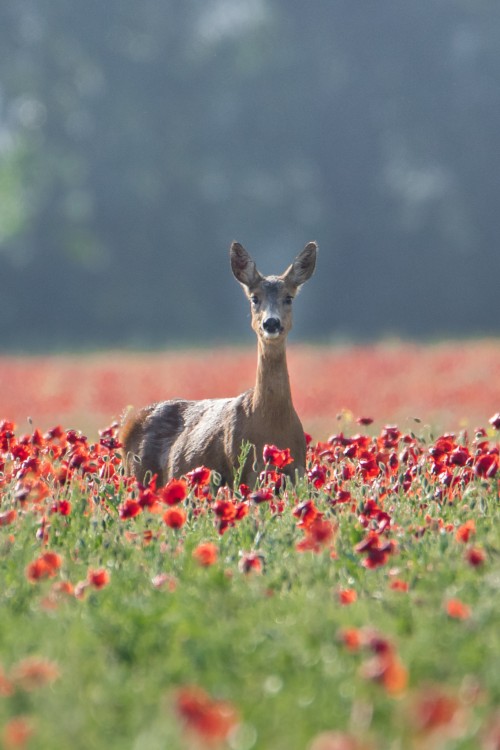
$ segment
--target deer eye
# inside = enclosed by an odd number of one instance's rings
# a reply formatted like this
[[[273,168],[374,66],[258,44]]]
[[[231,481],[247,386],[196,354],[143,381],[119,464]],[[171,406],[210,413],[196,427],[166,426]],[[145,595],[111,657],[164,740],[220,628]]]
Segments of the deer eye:
[[[259,299],[257,295],[251,295],[250,299],[252,304],[256,306],[259,304]]]
[[[291,305],[293,301],[293,297],[291,295],[287,295],[284,300],[285,304],[290,305]]]

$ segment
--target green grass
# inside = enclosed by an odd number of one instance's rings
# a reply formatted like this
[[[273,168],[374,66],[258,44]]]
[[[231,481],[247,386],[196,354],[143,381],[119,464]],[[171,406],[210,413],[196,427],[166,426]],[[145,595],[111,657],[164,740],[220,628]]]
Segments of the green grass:
[[[0,690],[0,716],[5,746],[39,749],[174,750],[209,746],[209,738],[185,725],[177,709],[179,688],[199,686],[214,700],[230,702],[240,721],[218,746],[241,750],[305,750],[322,731],[346,732],[354,747],[409,749],[418,736],[424,747],[481,749],[500,700],[499,590],[500,586],[498,479],[446,465],[458,483],[444,498],[436,494],[444,479],[432,473],[431,444],[414,438],[419,460],[410,489],[401,487],[406,465],[368,477],[360,470],[361,453],[347,460],[339,449],[333,462],[321,459],[319,449],[309,457],[327,467],[326,483],[318,489],[305,479],[274,502],[248,503],[248,514],[220,535],[216,526],[215,499],[195,499],[192,489],[183,504],[188,522],[179,531],[167,527],[160,513],[145,512],[123,521],[118,512],[126,497],[137,497],[137,490],[117,475],[113,482],[98,478],[100,469],[114,459],[115,451],[83,444],[84,470],[74,468],[66,485],[55,480],[58,468],[69,463],[76,446],[61,440],[61,456],[48,438],[26,450],[39,461],[30,472],[10,453],[18,438],[4,438],[1,514],[15,508],[18,516],[0,529],[0,663],[7,686]],[[364,554],[355,549],[368,532],[359,519],[368,498],[375,499],[392,521],[379,538],[396,543],[384,563],[372,569],[363,566]],[[334,537],[313,551],[298,552],[296,545],[305,537],[292,510],[309,499],[335,530]],[[372,628],[403,670],[404,680],[394,688],[372,673],[380,654],[368,629]],[[424,697],[436,693],[448,695],[454,710],[436,729],[421,717]],[[37,657],[57,668],[58,676],[41,676],[39,686],[28,685],[19,674],[22,661]],[[100,589],[87,585],[79,595],[53,592],[61,580],[76,585],[88,579],[89,569],[106,569],[110,581]],[[26,568],[48,549],[61,557],[61,566],[47,577],[31,582]],[[9,745],[9,721],[23,716],[32,732],[25,744]],[[193,557],[194,548],[207,540],[217,544],[218,560],[202,568]],[[444,607],[449,599],[458,599],[471,609],[467,619],[451,618]],[[362,645],[352,652],[341,639],[346,628],[360,629]],[[258,553],[262,571],[242,572],[242,556],[252,551]],[[458,541],[455,530],[473,518],[476,530],[467,542]],[[37,486],[22,500],[18,491],[33,481],[48,489],[48,495],[37,499]],[[485,552],[484,563],[474,567],[465,558],[471,547]],[[354,589],[357,599],[346,607],[339,604],[339,590]],[[353,494],[351,503],[331,502],[340,486]],[[475,462],[475,451],[495,453],[494,441],[484,447],[468,446]],[[351,479],[338,479],[347,461],[356,469]],[[70,515],[61,515],[56,504],[65,498],[71,502]],[[390,588],[395,578],[408,584],[408,592]],[[151,582],[161,573],[168,577],[160,589]],[[388,450],[401,455],[402,442]],[[368,450],[380,450],[373,438]],[[375,529],[374,516],[367,523]]]

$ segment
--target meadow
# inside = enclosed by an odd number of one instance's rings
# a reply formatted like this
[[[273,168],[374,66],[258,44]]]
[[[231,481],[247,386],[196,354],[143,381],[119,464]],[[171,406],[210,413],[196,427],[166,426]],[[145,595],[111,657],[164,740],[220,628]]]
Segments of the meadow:
[[[0,449],[0,740],[4,747],[40,750],[94,749],[195,750],[212,747],[239,750],[491,750],[500,748],[499,593],[500,585],[499,502],[500,359],[498,341],[466,344],[406,345],[333,350],[299,347],[290,351],[290,371],[295,402],[309,437],[307,476],[293,487],[284,483],[280,471],[289,459],[279,446],[267,448],[268,467],[256,487],[222,488],[206,466],[161,488],[140,485],[122,475],[116,420],[124,405],[178,395],[199,396],[231,395],[253,384],[254,351],[182,352],[171,354],[43,358],[2,358]]]

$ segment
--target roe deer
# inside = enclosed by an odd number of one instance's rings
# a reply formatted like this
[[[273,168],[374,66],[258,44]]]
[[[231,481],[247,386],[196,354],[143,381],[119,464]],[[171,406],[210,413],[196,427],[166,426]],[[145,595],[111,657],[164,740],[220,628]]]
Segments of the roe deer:
[[[311,277],[315,267],[317,246],[314,242],[308,243],[295,260],[281,276],[262,276],[246,250],[236,241],[230,247],[230,259],[233,274],[242,286],[251,304],[252,327],[258,338],[258,361],[255,387],[234,398],[195,400],[174,399],[151,405],[125,418],[120,435],[127,472],[135,474],[139,481],[144,482],[146,474],[157,475],[157,485],[164,484],[171,478],[181,476],[201,465],[217,471],[221,476],[222,483],[232,485],[243,441],[248,441],[254,446],[241,473],[241,482],[252,485],[263,466],[263,448],[266,443],[289,449],[294,461],[285,467],[286,474],[293,479],[297,471],[300,476],[305,472],[306,444],[302,425],[293,407],[286,358],[286,339],[292,325],[292,301],[300,286]]]

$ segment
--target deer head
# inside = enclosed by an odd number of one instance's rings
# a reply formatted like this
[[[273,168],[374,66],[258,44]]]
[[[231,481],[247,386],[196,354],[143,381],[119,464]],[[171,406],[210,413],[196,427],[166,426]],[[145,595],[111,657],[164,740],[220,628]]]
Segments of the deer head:
[[[316,260],[317,246],[315,242],[309,242],[281,276],[263,276],[258,270],[254,261],[241,244],[234,242],[230,249],[231,266],[234,275],[242,286],[251,303],[252,326],[260,341],[265,344],[284,341],[292,326],[292,302],[299,289],[313,274]]]

